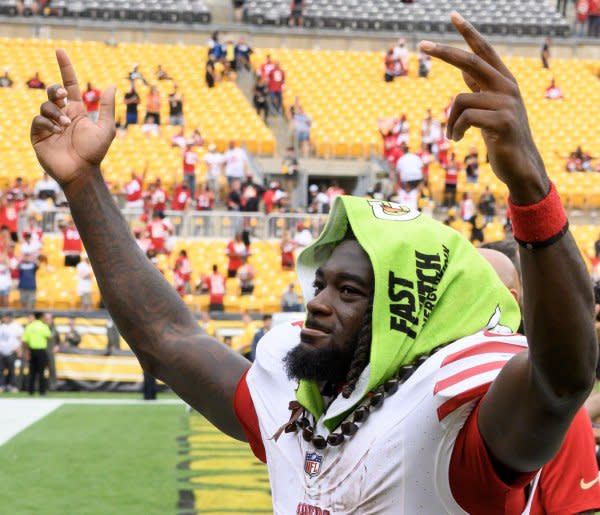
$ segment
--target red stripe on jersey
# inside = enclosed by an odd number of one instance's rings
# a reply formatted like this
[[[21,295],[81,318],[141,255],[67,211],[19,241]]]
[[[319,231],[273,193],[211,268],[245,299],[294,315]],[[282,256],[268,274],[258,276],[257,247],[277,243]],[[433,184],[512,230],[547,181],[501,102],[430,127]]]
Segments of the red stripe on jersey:
[[[466,379],[468,379],[479,374],[493,370],[501,369],[506,364],[508,360],[503,360],[483,364],[469,368],[440,381],[436,383],[434,390],[434,394],[436,394],[443,390],[452,386]]]
[[[441,365],[442,367],[461,359],[487,353],[505,353],[516,354],[527,349],[520,345],[508,343],[491,341],[493,342],[486,342],[474,345],[468,348],[449,355],[444,359]]]
[[[461,393],[445,402],[437,409],[438,419],[440,421],[460,407],[473,400],[484,395],[488,390],[490,383],[486,383],[461,392]]]

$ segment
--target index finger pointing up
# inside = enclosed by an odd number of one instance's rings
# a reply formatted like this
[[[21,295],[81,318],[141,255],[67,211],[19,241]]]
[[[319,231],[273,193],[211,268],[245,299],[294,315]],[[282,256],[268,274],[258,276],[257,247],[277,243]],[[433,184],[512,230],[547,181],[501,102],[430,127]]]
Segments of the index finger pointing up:
[[[81,101],[81,95],[76,75],[75,70],[65,50],[63,49],[57,49],[56,52],[57,61],[60,69],[63,85],[67,91],[67,99],[70,101]]]
[[[502,61],[492,46],[475,28],[471,23],[466,20],[457,12],[453,11],[451,14],[451,21],[455,27],[475,54],[479,56],[508,79],[514,80],[514,77]]]

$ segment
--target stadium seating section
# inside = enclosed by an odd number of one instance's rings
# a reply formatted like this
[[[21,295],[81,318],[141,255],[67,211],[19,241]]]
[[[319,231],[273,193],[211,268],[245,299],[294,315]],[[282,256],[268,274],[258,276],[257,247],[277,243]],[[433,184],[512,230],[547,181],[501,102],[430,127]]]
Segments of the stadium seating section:
[[[435,32],[440,33],[453,30],[448,21],[450,12],[454,9],[458,9],[486,34],[544,35],[569,35],[569,25],[555,10],[555,3],[547,0],[451,0],[443,2],[436,0],[419,0],[409,4],[403,3],[398,0],[305,0],[305,27],[341,29],[381,30]],[[286,23],[290,12],[290,0],[248,0],[246,8],[246,21],[259,25],[270,24],[278,25]]]
[[[466,90],[460,73],[444,63],[433,61],[429,80],[417,78],[417,58],[413,55],[410,62],[410,76],[396,79],[392,84],[383,82],[383,55],[377,52],[368,52],[262,49],[254,55],[255,66],[265,61],[267,53],[280,62],[287,75],[286,99],[289,104],[298,96],[305,111],[313,118],[311,138],[320,157],[369,157],[373,151],[381,155],[382,145],[377,122],[381,117],[397,117],[406,112],[410,126],[410,140],[413,150],[419,150],[421,123],[429,107],[435,118],[441,121],[443,108],[448,105],[452,96]],[[579,144],[593,156],[600,156],[600,140],[597,136],[600,85],[597,77],[600,70],[595,61],[552,59],[550,71],[543,69],[538,58],[508,57],[506,61],[518,80],[528,111],[532,130],[549,172],[569,206],[584,207],[600,207],[600,174],[569,174],[563,171],[566,158]],[[487,184],[503,203],[506,190],[493,175],[488,165],[483,165],[479,184],[467,184],[462,176],[459,190],[473,191],[475,199]],[[462,141],[452,144],[458,158],[462,160],[471,145],[476,145],[483,160],[486,154],[484,144],[478,130],[470,130]],[[436,200],[441,200],[444,172],[439,166],[432,166],[431,184]],[[544,98],[544,92],[554,76],[566,99],[550,101]]]
[[[207,52],[202,47],[140,44],[121,44],[115,48],[102,43],[21,39],[0,39],[0,68],[8,66],[15,85],[12,89],[0,89],[0,103],[3,113],[0,119],[0,131],[3,135],[0,145],[0,187],[17,176],[24,176],[31,184],[40,177],[40,169],[29,143],[29,127],[32,118],[45,98],[45,91],[27,90],[24,83],[37,71],[47,86],[60,81],[53,50],[58,47],[66,48],[74,63],[84,89],[88,80],[99,89],[113,83],[117,85],[117,117],[122,121],[126,120],[123,96],[130,86],[126,76],[136,62],[150,84],[156,83],[160,89],[162,103],[161,118],[168,121],[168,96],[172,89],[171,81],[153,81],[156,66],[161,63],[176,82],[185,99],[184,110],[187,134],[199,126],[207,143],[215,142],[220,150],[224,150],[230,140],[240,141],[251,153],[272,154],[274,149],[274,137],[233,82],[222,82],[212,89],[205,87],[204,74]],[[170,138],[177,129],[163,125],[161,137],[147,137],[141,133],[140,127],[131,127],[126,139],[117,138],[105,162],[105,177],[117,191],[129,178],[131,170],[141,171],[146,160],[150,165],[148,179],[160,177],[167,186],[181,179],[182,161],[180,149],[171,147]],[[139,111],[141,121],[145,112],[145,100],[148,89],[138,80],[137,87],[141,100]],[[201,158],[204,149],[198,150]]]
[[[76,0],[52,0],[52,8],[48,14],[60,17],[81,18],[107,21],[111,20],[140,22],[147,21],[162,23],[197,23],[206,24],[211,22],[211,15],[204,0],[114,0],[110,1]],[[17,13],[15,0],[0,0],[0,14],[15,16]],[[31,11],[26,11],[28,15]]]

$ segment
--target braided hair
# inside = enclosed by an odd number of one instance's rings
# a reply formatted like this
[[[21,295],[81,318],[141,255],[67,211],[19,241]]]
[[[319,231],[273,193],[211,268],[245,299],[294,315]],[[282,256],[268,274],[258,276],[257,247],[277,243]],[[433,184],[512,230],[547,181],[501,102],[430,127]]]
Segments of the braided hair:
[[[364,323],[357,339],[357,343],[351,363],[346,378],[346,383],[342,390],[342,396],[347,399],[355,389],[358,380],[362,372],[369,362],[370,358],[372,327],[373,295],[371,293],[366,310]]]

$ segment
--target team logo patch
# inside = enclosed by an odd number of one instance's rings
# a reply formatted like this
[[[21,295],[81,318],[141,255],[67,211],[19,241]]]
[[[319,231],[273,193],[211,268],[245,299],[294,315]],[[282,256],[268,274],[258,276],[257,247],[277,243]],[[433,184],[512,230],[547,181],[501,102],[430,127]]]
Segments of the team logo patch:
[[[304,468],[305,472],[308,476],[312,478],[319,474],[321,467],[323,456],[319,455],[314,452],[307,452],[305,458],[305,463]]]
[[[369,203],[373,211],[375,217],[383,220],[400,221],[407,221],[415,219],[420,215],[419,211],[411,209],[410,207],[389,201],[369,200]]]

